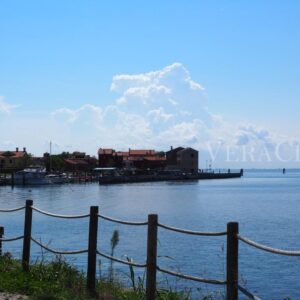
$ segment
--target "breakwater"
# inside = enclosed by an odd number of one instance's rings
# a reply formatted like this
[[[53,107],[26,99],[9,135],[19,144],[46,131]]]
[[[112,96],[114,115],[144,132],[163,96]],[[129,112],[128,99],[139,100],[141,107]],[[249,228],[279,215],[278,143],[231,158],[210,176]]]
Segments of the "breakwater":
[[[225,173],[203,172],[195,174],[168,174],[134,175],[128,175],[130,176],[122,175],[118,176],[112,175],[113,176],[107,175],[108,176],[99,177],[99,184],[110,184],[131,183],[148,182],[171,181],[186,181],[199,180],[220,179],[224,179],[239,178],[243,176],[243,172],[242,170],[239,172],[232,172],[234,173],[229,172]]]

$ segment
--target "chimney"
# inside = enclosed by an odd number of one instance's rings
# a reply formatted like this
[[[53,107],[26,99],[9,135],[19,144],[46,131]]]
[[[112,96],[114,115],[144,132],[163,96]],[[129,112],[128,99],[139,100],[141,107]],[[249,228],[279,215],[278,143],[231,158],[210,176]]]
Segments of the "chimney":
[[[23,152],[26,152],[26,147],[23,147]]]
[[[170,149],[173,150],[173,146],[171,146]]]
[[[19,152],[19,148],[17,146],[16,148],[16,152]]]

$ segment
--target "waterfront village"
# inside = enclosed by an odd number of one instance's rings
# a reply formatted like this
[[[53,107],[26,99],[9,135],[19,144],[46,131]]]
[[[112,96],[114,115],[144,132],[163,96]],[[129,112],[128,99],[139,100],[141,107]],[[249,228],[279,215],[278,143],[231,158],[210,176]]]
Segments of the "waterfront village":
[[[198,151],[192,148],[176,147],[171,146],[169,150],[165,152],[152,149],[128,149],[128,151],[119,151],[109,148],[99,148],[97,157],[88,155],[86,153],[78,151],[72,153],[66,152],[53,155],[47,152],[41,157],[36,157],[27,152],[26,148],[21,149],[17,148],[13,151],[0,151],[0,171],[2,184],[10,184],[26,183],[30,183],[29,173],[35,173],[34,177],[43,174],[43,178],[53,183],[63,183],[73,181],[79,182],[96,181],[100,180],[103,183],[113,183],[137,181],[150,181],[180,179],[208,179],[212,177],[217,178],[234,177],[241,173],[233,174],[228,170],[227,174],[216,174],[212,171],[208,170],[199,169]]]

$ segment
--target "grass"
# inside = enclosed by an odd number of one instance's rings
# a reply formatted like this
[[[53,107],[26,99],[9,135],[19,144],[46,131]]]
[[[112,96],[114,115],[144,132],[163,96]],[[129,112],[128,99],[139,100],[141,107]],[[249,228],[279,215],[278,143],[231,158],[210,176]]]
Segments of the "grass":
[[[97,284],[97,295],[89,295],[85,288],[86,284],[86,279],[83,273],[79,271],[65,261],[59,258],[51,262],[37,262],[30,266],[30,272],[23,272],[21,262],[12,258],[8,255],[0,257],[0,292],[5,292],[15,294],[27,295],[29,299],[38,300],[66,300],[70,299],[74,300],[89,299],[116,300],[140,300],[145,298],[145,291],[142,283],[138,283],[135,287],[131,289],[125,288],[115,280],[107,279],[100,280]],[[162,290],[157,292],[157,299],[162,300],[183,300],[187,299],[183,293]]]

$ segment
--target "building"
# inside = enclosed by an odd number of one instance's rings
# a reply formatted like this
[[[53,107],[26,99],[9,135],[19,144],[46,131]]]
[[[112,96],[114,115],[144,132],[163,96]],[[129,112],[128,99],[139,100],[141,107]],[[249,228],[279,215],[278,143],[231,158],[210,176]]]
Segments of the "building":
[[[177,164],[180,170],[184,172],[190,173],[194,173],[198,172],[198,151],[194,149],[190,148],[185,148],[177,152]]]
[[[44,153],[43,160],[46,168],[48,172],[52,171],[56,171],[83,172],[89,172],[93,170],[93,169],[97,167],[97,159],[88,155],[84,152],[75,152],[71,153],[67,152],[63,152],[60,154],[51,155],[48,153]]]
[[[104,168],[108,168],[113,167],[127,169],[138,169],[143,170],[164,169],[166,164],[165,154],[161,152],[157,152],[153,149],[145,150],[130,149],[127,151],[116,151],[113,149],[108,149],[100,148],[98,151],[98,163],[99,167]]]
[[[97,167],[97,159],[94,157],[89,156],[91,155],[86,155],[86,153],[82,152],[72,152],[74,153],[69,156],[70,157],[64,158],[65,166],[65,171],[76,172],[91,172],[93,169]]]
[[[98,166],[101,168],[108,168],[115,167],[120,168],[122,167],[123,159],[124,156],[128,156],[128,152],[117,152],[113,149],[109,149],[101,148],[98,151]]]
[[[15,151],[0,151],[0,173],[9,173],[18,171],[23,169],[28,165],[30,158],[26,151],[26,148],[23,148],[23,151],[19,151],[19,147],[18,149],[17,147]]]
[[[111,167],[127,169],[150,170],[176,170],[188,173],[194,173],[198,172],[198,151],[189,147],[187,148],[179,147],[175,148],[171,147],[171,149],[165,153],[163,152],[158,152],[152,149],[130,149],[124,152],[115,150],[110,148],[108,149],[100,148],[98,151],[98,166],[102,168],[111,168]]]
[[[170,150],[166,152],[166,169],[169,170],[178,170],[189,173],[193,173],[198,172],[198,151],[189,147],[187,148],[180,147],[174,148],[172,146]]]
[[[177,161],[177,153],[185,148],[181,147],[173,148],[172,145],[170,150],[166,152],[166,163],[169,169],[174,169],[178,168]]]

